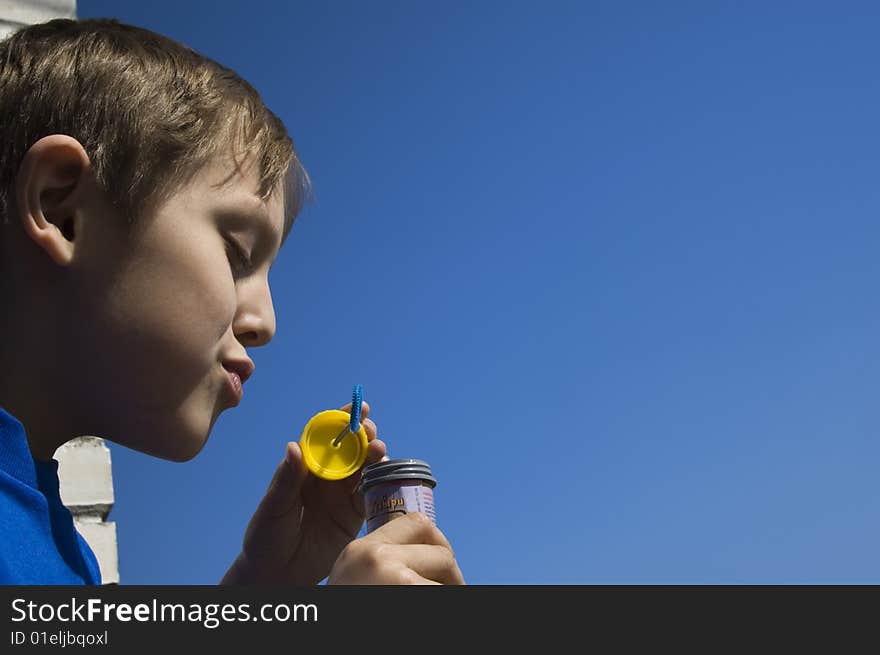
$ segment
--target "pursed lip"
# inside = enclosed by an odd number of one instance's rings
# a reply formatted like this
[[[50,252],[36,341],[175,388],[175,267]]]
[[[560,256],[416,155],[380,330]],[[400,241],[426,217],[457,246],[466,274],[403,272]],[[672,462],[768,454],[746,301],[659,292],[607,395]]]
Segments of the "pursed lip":
[[[239,404],[243,396],[243,384],[253,373],[255,366],[249,358],[242,360],[230,360],[224,361],[222,365],[226,374],[227,384],[226,386],[234,406]]]
[[[226,376],[226,389],[230,397],[233,402],[233,406],[237,406],[240,402],[243,396],[243,387],[242,382],[239,376],[236,372],[225,370]]]

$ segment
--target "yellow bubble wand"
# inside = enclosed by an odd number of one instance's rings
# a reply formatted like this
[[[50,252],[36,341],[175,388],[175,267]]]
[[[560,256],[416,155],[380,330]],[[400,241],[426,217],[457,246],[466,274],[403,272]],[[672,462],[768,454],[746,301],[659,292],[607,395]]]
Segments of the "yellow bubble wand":
[[[339,480],[348,477],[356,472],[362,467],[367,455],[368,438],[364,426],[360,423],[363,389],[361,385],[355,384],[353,390],[351,413],[340,410],[325,410],[313,416],[306,425],[300,438],[300,445],[305,463],[309,470],[317,476],[329,480]],[[346,438],[348,434],[355,438]]]

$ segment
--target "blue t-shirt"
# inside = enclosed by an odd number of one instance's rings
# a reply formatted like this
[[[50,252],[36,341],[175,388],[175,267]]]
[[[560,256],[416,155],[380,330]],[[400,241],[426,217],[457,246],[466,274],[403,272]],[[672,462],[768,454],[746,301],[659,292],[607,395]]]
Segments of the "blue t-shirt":
[[[93,551],[75,528],[70,512],[63,504],[59,495],[58,462],[54,459],[47,462],[34,460],[30,452],[24,426],[14,417],[0,407],[0,585],[96,585],[101,583],[99,567]]]

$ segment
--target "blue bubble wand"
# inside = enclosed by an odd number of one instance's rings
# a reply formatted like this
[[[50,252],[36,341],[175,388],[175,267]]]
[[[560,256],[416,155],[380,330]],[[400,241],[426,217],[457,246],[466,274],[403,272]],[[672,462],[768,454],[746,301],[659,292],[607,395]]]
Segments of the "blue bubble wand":
[[[360,423],[361,409],[363,397],[363,387],[359,384],[355,384],[353,388],[351,415],[350,423],[344,427],[342,431],[336,436],[332,443],[333,447],[338,447],[345,435],[349,433],[357,434],[360,429]]]

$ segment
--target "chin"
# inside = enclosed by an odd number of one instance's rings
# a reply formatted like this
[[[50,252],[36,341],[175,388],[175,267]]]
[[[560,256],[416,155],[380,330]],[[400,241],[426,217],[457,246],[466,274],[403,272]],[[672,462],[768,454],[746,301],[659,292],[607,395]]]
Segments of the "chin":
[[[186,433],[178,435],[180,437],[167,445],[169,452],[162,458],[176,462],[185,462],[191,460],[202,451],[207,442],[208,434],[187,434]]]
[[[191,460],[200,453],[204,445],[203,443],[197,447],[190,450],[180,451],[174,451],[174,452],[164,456],[159,454],[159,456],[169,461],[181,463],[186,462]]]
[[[169,461],[176,462],[185,462],[192,459],[201,452],[207,442],[208,434],[198,430],[188,429],[181,429],[178,425],[177,429],[167,428],[163,430],[158,430],[146,435],[139,435],[136,442],[122,443],[136,450],[145,454]],[[157,435],[162,435],[162,439],[157,439]]]

